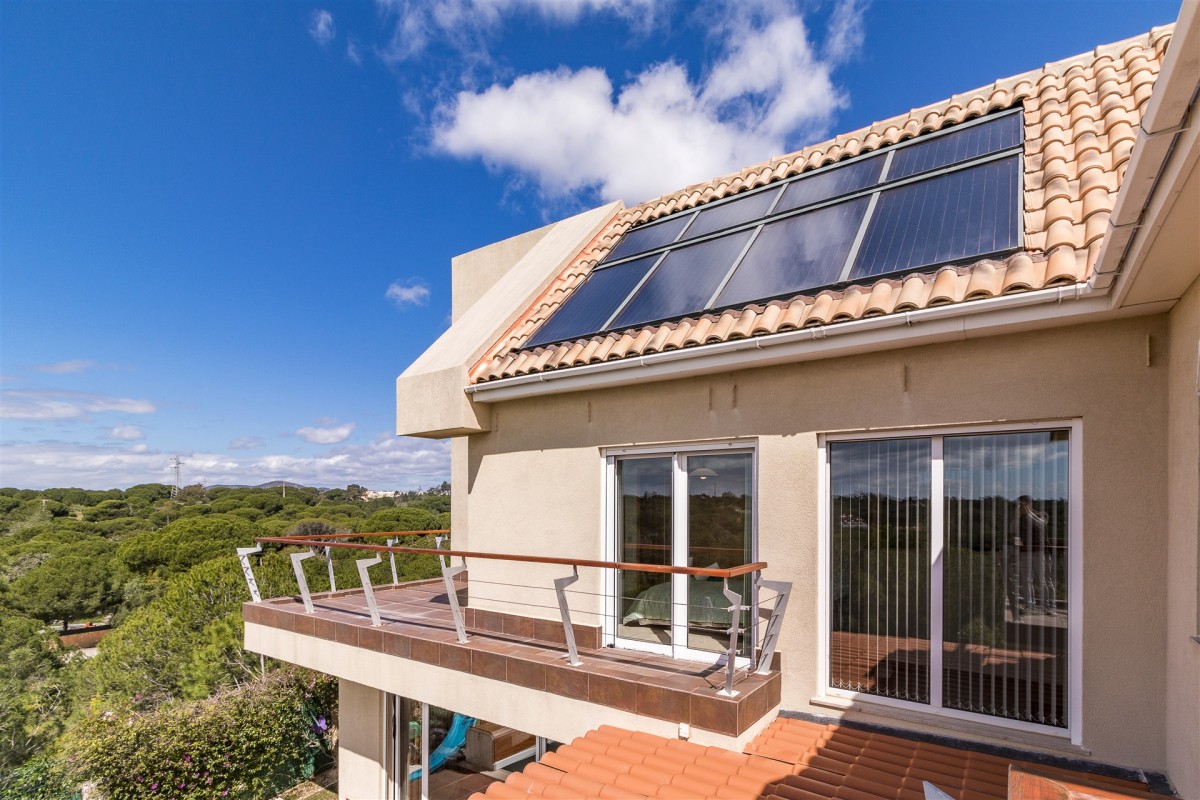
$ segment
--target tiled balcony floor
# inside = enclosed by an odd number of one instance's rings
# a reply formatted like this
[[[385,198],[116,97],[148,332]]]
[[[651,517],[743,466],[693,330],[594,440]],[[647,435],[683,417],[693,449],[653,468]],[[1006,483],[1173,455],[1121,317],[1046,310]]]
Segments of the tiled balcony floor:
[[[581,646],[585,642],[596,644],[594,630],[577,630],[581,667],[568,666],[561,624],[464,608],[469,642],[458,643],[443,583],[439,580],[376,588],[375,595],[383,625],[373,628],[362,590],[313,595],[315,614],[307,614],[298,596],[244,604],[245,621],[376,651],[673,722],[685,722],[702,729],[736,737],[779,704],[781,679],[777,670],[761,676],[742,669],[735,678],[736,698],[718,696],[726,675],[722,667],[627,650]]]

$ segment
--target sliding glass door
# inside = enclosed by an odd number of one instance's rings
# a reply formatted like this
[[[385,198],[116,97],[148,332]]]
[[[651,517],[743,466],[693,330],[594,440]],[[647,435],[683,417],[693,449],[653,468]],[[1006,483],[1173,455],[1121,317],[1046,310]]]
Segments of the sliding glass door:
[[[983,715],[1019,725],[1068,728],[1071,715],[1072,632],[1069,558],[1073,533],[1072,431],[1068,428],[828,441],[827,636],[828,687],[835,693],[872,696],[883,703],[920,704],[943,713]]]
[[[681,451],[610,456],[608,460],[612,501],[614,560],[647,565],[729,568],[751,562],[754,557],[754,460],[752,450],[726,450],[718,451]],[[711,658],[727,650],[731,615],[722,580],[628,569],[616,571],[612,601],[615,641],[621,646],[652,650],[677,657]],[[743,578],[729,581],[729,588],[751,601],[751,579]]]

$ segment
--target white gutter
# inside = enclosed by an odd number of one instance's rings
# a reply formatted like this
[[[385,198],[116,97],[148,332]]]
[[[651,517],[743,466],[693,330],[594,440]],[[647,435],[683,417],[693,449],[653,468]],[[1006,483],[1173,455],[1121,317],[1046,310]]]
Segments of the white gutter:
[[[1122,301],[1141,260],[1133,251],[1144,249],[1153,232],[1146,229],[1149,208],[1164,174],[1164,168],[1176,149],[1200,93],[1200,1],[1185,0],[1151,97],[1142,118],[1131,158],[1108,224],[1102,248],[1089,284],[1098,289],[1110,289],[1123,272],[1128,272],[1113,298],[1114,306]]]
[[[1082,284],[1065,286],[795,330],[773,334],[519,376],[472,385],[464,389],[477,402],[491,403],[542,395],[627,385],[643,381],[673,379],[708,373],[758,367],[779,363],[807,361],[982,336],[997,328],[1043,327],[1056,321],[1109,310],[1105,291]]]

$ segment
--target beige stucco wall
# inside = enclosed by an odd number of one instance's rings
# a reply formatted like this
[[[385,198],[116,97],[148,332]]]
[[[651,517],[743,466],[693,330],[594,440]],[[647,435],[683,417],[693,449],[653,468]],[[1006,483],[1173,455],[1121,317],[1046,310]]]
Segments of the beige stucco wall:
[[[1167,615],[1166,692],[1169,699],[1165,716],[1168,771],[1181,797],[1200,797],[1200,644],[1190,638],[1200,634],[1200,514],[1197,507],[1200,496],[1200,280],[1194,282],[1169,315],[1170,351],[1167,392],[1168,404],[1167,457],[1168,461],[1167,578]]]
[[[375,688],[343,679],[339,681],[339,705],[338,792],[339,800],[370,800],[387,796],[387,777],[383,767],[386,751],[384,736],[384,693]]]
[[[747,436],[758,443],[759,555],[771,565],[766,577],[795,582],[782,642],[784,657],[783,709],[837,713],[809,702],[818,692],[818,433],[825,432],[1055,419],[1082,419],[1084,498],[1084,750],[1073,750],[1066,742],[1021,734],[1007,739],[1113,763],[1165,770],[1164,742],[1167,525],[1166,317],[1160,315],[656,383],[494,404],[490,432],[473,435],[454,448],[455,535],[475,549],[602,559],[602,448]],[[554,619],[550,593],[509,590],[475,581],[544,585],[561,572],[475,561],[471,566],[474,605],[503,607],[504,597],[544,606],[523,611]],[[571,605],[600,613],[600,599],[579,594]],[[586,570],[578,588],[600,591],[598,572]],[[954,733],[983,736],[988,726],[953,724]]]

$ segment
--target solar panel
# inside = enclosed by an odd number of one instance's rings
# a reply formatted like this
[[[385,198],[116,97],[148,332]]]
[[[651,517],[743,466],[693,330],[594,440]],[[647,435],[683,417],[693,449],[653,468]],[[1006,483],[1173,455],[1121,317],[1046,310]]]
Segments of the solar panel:
[[[657,320],[680,316],[706,309],[709,301],[751,236],[751,231],[744,231],[671,251],[613,323],[613,329],[620,329]]]
[[[532,338],[527,348],[574,339],[611,329],[619,329],[816,290],[838,284],[958,262],[1009,251],[1020,245],[1021,146],[1024,130],[1021,113],[1001,114],[791,179],[630,229],[592,274]]]
[[[674,242],[679,232],[691,218],[691,214],[683,214],[668,218],[663,221],[631,229],[603,261],[607,262],[614,261],[652,250]]]
[[[799,179],[791,183],[786,187],[784,195],[777,207],[776,212],[799,208],[872,186],[878,181],[884,161],[883,157],[877,156],[848,164],[838,168]]]
[[[924,142],[897,149],[894,154],[888,176],[889,180],[898,179],[937,169],[1019,145],[1022,140],[1022,120],[1020,115],[1012,114],[987,122],[974,125]]]
[[[776,187],[769,191],[762,191],[747,195],[731,202],[727,202],[700,210],[694,223],[687,229],[682,238],[686,240],[758,219],[766,213],[781,189]]]
[[[626,298],[632,289],[658,259],[657,255],[639,259],[609,268],[595,270],[588,278],[537,331],[526,347],[536,347],[553,342],[578,338],[600,331],[616,309]]]
[[[733,306],[817,287],[837,282],[869,202],[866,196],[857,199],[787,218],[765,225],[715,303],[715,307]]]
[[[1017,222],[1019,175],[1019,158],[1012,156],[882,192],[859,252],[850,279],[857,279],[934,265],[1011,249],[1019,244]]]

